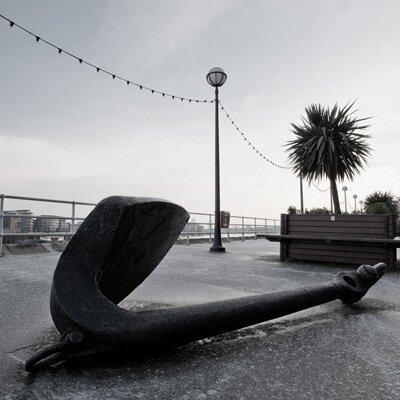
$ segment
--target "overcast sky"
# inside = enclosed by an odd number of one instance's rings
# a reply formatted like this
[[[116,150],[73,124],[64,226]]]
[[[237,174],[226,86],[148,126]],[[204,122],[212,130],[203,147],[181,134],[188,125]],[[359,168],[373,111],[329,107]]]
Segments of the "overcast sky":
[[[357,201],[376,190],[389,190],[399,196],[400,64],[400,2],[396,0],[318,0],[251,0],[169,0],[159,1],[51,0],[0,0],[0,13],[38,35],[98,66],[137,83],[180,96],[212,100],[214,93],[204,78],[211,67],[220,66],[227,72],[227,81],[220,91],[220,99],[233,120],[261,152],[278,164],[288,165],[283,145],[292,138],[290,122],[298,123],[305,107],[315,102],[328,106],[357,99],[358,117],[372,116],[370,145],[374,150],[369,164],[353,182],[345,181],[350,209],[354,206],[353,193],[358,195]],[[95,202],[113,194],[161,197],[178,203],[189,211],[214,212],[214,105],[207,103],[187,103],[146,92],[101,73],[63,54],[0,20],[0,73],[1,85],[0,108],[0,192],[6,194]],[[221,113],[221,208],[234,214],[276,218],[291,205],[300,206],[298,180],[291,171],[273,167],[250,149],[225,116]],[[329,193],[304,185],[305,207],[330,206]],[[321,190],[329,188],[327,181],[315,182]],[[21,203],[8,201],[9,207],[22,207]]]

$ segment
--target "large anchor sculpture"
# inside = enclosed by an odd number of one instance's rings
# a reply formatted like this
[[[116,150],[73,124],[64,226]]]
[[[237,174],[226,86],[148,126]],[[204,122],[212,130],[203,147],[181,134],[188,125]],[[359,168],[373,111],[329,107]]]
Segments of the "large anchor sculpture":
[[[114,196],[102,200],[86,219],[71,240],[60,258],[54,274],[50,302],[51,314],[55,325],[61,335],[60,342],[40,351],[27,360],[25,367],[27,371],[35,371],[61,361],[79,360],[96,355],[136,355],[160,351],[269,320],[337,299],[347,303],[357,302],[366,294],[369,288],[379,280],[386,270],[384,262],[373,266],[363,265],[356,271],[338,273],[332,282],[289,290],[197,305],[152,310],[132,311],[120,308],[116,305],[145,280],[167,253],[176,240],[189,218],[188,213],[180,206],[163,200],[148,198],[120,197]]]

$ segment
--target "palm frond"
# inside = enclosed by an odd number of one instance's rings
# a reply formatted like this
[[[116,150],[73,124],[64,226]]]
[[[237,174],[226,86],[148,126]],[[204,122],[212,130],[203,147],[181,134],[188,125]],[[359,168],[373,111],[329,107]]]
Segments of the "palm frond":
[[[354,115],[355,111],[351,109],[356,101],[352,101],[341,108],[336,103],[332,109],[322,107],[320,104],[312,104],[305,109],[305,116],[301,116],[301,124],[290,123],[295,138],[285,144],[289,160],[295,173],[310,181],[315,179],[332,178],[342,180],[346,178],[353,179],[367,163],[369,157],[372,150],[367,142],[371,136],[363,132],[371,125],[359,124],[371,118],[358,118]]]

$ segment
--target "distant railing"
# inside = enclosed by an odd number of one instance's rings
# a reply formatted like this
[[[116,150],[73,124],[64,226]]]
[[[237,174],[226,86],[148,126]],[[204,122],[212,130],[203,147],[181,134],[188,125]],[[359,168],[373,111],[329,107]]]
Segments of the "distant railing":
[[[86,217],[76,217],[76,206],[84,206],[95,207],[95,203],[28,197],[0,194],[0,257],[3,253],[4,237],[24,237],[35,240],[39,240],[43,237],[64,237],[69,238],[73,236],[78,228],[77,221],[83,221]],[[237,239],[241,240],[252,239],[257,239],[256,234],[263,233],[279,233],[280,229],[280,220],[264,218],[243,216],[230,216],[231,222],[228,228],[221,229],[222,237],[229,241]],[[67,216],[56,215],[12,214],[5,214],[5,199],[20,200],[33,202],[66,204],[71,206],[71,214]],[[180,240],[188,244],[192,241],[212,241],[214,225],[214,214],[190,212],[190,219],[180,235]],[[57,219],[64,221],[71,221],[68,224],[69,229],[61,230],[49,230],[45,231],[29,230],[12,232],[4,230],[4,222],[5,218],[27,219],[34,220],[52,220]]]
[[[280,220],[274,219],[256,217],[242,216],[230,216],[230,223],[228,228],[221,228],[221,237],[228,241],[233,240],[257,239],[257,234],[280,233]],[[192,241],[207,240],[211,243],[212,242],[214,226],[214,214],[210,214],[190,212],[190,219],[183,230],[180,235],[180,239],[186,241],[187,245]],[[194,220],[194,217],[199,217],[200,221]]]

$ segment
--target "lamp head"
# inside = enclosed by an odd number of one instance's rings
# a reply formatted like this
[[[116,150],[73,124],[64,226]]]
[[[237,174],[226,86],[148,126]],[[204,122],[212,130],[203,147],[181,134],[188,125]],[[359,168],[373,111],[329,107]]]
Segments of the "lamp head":
[[[210,85],[214,87],[218,87],[222,86],[225,82],[227,78],[227,76],[223,69],[218,67],[213,67],[208,73],[206,77],[207,81]]]
[[[348,188],[345,186],[343,186],[342,189],[345,193],[346,192]]]

